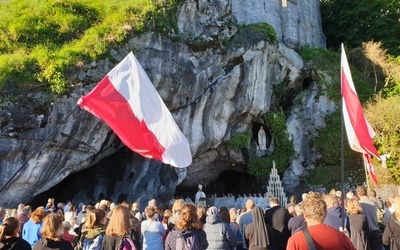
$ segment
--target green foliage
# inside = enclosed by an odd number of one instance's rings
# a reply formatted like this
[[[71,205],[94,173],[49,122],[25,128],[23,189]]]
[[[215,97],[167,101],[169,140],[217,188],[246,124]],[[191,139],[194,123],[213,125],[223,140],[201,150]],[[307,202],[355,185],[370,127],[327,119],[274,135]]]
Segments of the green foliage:
[[[225,143],[228,148],[236,150],[243,148],[248,148],[250,143],[251,135],[251,133],[249,132],[238,132],[231,137],[230,140],[226,141]]]
[[[264,158],[252,157],[254,158],[250,158],[247,164],[248,166],[248,172],[253,175],[258,176],[265,176],[269,174],[272,168],[273,164],[273,159],[271,158]]]
[[[303,58],[312,68],[315,75],[313,77],[324,86],[324,90],[331,99],[338,103],[341,99],[340,74],[340,53],[321,48],[316,49],[305,46],[300,48],[299,53]],[[358,95],[361,101],[364,102],[373,96],[374,85],[365,73],[361,72],[359,69],[365,68],[365,64],[360,63],[359,61],[367,61],[364,55],[358,50],[351,51],[346,51],[352,74],[353,81],[357,90]],[[359,67],[357,69],[351,65],[351,61],[355,61]]]
[[[367,119],[376,132],[375,142],[380,154],[390,154],[390,157],[387,161],[387,166],[392,176],[396,183],[400,183],[400,151],[399,147],[400,143],[400,126],[398,119],[400,116],[400,111],[399,107],[400,103],[400,96],[391,96],[385,99],[379,96],[376,97],[374,101],[369,102],[366,107],[365,114]]]
[[[260,23],[255,23],[243,25],[238,25],[238,33],[233,36],[227,43],[227,46],[238,47],[244,46],[249,44],[253,44],[263,40],[268,41],[272,43],[277,43],[277,38],[276,33],[273,27],[267,23],[259,22]]]
[[[249,173],[257,176],[264,175],[269,173],[272,167],[272,161],[275,161],[277,169],[279,173],[283,173],[288,166],[294,155],[293,140],[289,135],[287,131],[286,118],[284,113],[281,109],[279,112],[270,112],[266,114],[264,118],[266,123],[270,130],[272,136],[274,140],[274,150],[271,156],[268,156],[268,158],[251,158],[248,163],[248,171]]]
[[[57,93],[63,93],[68,90],[68,73],[77,63],[81,64],[86,60],[95,60],[105,57],[113,44],[124,42],[129,35],[136,32],[141,32],[148,28],[165,31],[169,29],[176,29],[176,17],[175,13],[178,5],[183,0],[165,0],[161,1],[137,0],[133,5],[131,0],[108,1],[102,0],[98,1],[86,0],[37,0],[33,1],[27,0],[12,0],[8,2],[0,3],[0,12],[8,15],[0,15],[0,88],[12,85],[23,85],[42,82],[50,85],[50,89]]]
[[[333,188],[337,189],[341,189],[341,166],[339,165],[324,166],[322,165],[308,172],[309,173],[301,178],[301,183],[304,185],[309,185],[316,186],[321,185],[329,190]],[[345,173],[346,177],[344,181],[354,186],[362,185],[365,181],[365,173],[363,168],[346,168]]]
[[[327,44],[328,48],[339,49],[342,42],[351,48],[360,47],[362,43],[373,40],[382,42],[385,48],[389,49],[389,53],[396,55],[400,55],[400,49],[398,41],[400,40],[399,23],[399,17],[400,1],[386,0],[377,0],[373,1],[367,0],[352,1],[344,0],[321,0],[321,5],[322,25],[324,29],[324,33],[327,38]]]
[[[281,97],[282,96],[286,96],[290,95],[291,90],[292,91],[288,86],[286,82],[287,81],[289,80],[287,75],[286,78],[281,82],[277,84],[273,85],[273,90],[274,94]]]

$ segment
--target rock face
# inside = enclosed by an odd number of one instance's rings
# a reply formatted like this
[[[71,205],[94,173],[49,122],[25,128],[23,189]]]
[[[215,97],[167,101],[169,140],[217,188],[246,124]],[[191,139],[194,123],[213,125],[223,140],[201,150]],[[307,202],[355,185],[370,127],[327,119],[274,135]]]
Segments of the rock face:
[[[33,93],[18,100],[6,99],[1,102],[0,117],[1,126],[0,147],[0,192],[2,197],[0,205],[13,207],[20,202],[28,202],[34,197],[58,184],[67,177],[94,166],[99,166],[87,175],[82,174],[76,185],[70,184],[68,191],[80,186],[72,195],[78,201],[86,202],[106,198],[114,200],[141,201],[143,206],[151,197],[165,203],[174,192],[178,183],[189,188],[201,183],[206,185],[216,181],[219,174],[224,170],[231,169],[244,172],[243,155],[225,148],[223,142],[230,139],[236,132],[251,131],[254,123],[262,122],[261,115],[281,104],[273,98],[273,86],[285,82],[291,89],[302,89],[305,76],[302,58],[291,48],[302,45],[323,46],[320,20],[316,18],[311,22],[313,15],[319,16],[318,1],[289,2],[288,9],[280,10],[274,1],[213,1],[185,1],[179,12],[179,27],[182,33],[192,32],[193,36],[201,36],[207,41],[228,39],[236,33],[235,19],[242,23],[276,20],[272,24],[277,30],[278,37],[282,43],[270,44],[265,40],[239,47],[216,47],[198,51],[192,49],[184,43],[178,43],[168,37],[150,33],[131,39],[128,44],[111,52],[111,58],[86,65],[70,79],[78,85],[70,96],[61,98],[42,93]],[[120,141],[105,123],[76,107],[77,99],[88,92],[115,64],[110,61],[119,61],[132,49],[147,73],[181,129],[189,141],[194,163],[185,170],[178,170],[127,152]],[[285,175],[291,183],[302,172],[295,167],[304,163],[307,137],[299,136],[295,140],[298,161]],[[314,93],[310,93],[302,103],[309,103],[307,112],[315,112],[313,101]],[[269,6],[257,21],[249,17],[261,12],[259,4]],[[294,116],[288,119],[288,124],[303,123]],[[307,124],[318,125],[322,116],[318,116]],[[302,13],[315,12],[300,22],[292,21],[303,18]],[[299,131],[304,134],[313,129],[308,126]],[[320,110],[331,110],[330,105]],[[103,171],[104,164],[111,168]],[[104,160],[114,155],[114,160]],[[241,3],[243,11],[238,10]],[[293,135],[300,132],[293,130]]]
[[[259,22],[265,22],[271,25],[275,30],[279,41],[283,43],[288,47],[293,49],[297,49],[301,46],[306,45],[312,47],[326,47],[325,38],[322,31],[322,25],[320,11],[320,4],[318,0],[287,0],[287,7],[282,6],[283,1],[279,0],[232,0],[232,7],[233,13],[239,24],[245,24]]]

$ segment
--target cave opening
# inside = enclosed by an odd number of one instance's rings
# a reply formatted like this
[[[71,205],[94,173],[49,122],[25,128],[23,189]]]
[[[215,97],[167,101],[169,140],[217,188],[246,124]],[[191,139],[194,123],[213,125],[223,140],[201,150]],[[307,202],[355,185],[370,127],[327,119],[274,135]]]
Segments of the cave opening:
[[[260,192],[259,184],[257,178],[253,176],[246,172],[229,169],[220,172],[216,180],[211,182],[207,185],[208,184],[203,184],[203,190],[207,196],[212,196],[221,197],[226,196],[230,193],[237,197],[238,194],[243,194],[256,193]],[[188,186],[178,185],[175,193],[175,197],[179,198],[183,198],[190,197],[193,201],[196,191],[197,193],[197,184],[193,182],[193,186]]]

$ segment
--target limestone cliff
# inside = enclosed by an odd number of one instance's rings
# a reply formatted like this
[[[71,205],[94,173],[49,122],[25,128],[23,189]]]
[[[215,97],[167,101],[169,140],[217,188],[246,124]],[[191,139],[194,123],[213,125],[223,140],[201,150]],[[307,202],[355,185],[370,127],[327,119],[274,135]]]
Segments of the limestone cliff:
[[[305,114],[300,120],[294,116],[287,120],[293,134],[304,134],[322,124],[323,112],[316,116],[318,110],[329,112],[333,106],[319,94],[321,89],[310,90],[310,84],[304,85],[305,78],[312,82],[312,77],[304,67],[302,59],[294,49],[302,45],[309,45],[315,47],[324,46],[319,17],[319,1],[289,1],[288,8],[282,9],[280,1],[206,0],[188,0],[182,5],[178,14],[180,33],[201,36],[206,42],[228,40],[237,33],[236,24],[263,21],[270,22],[277,32],[279,43],[274,44],[261,40],[241,46],[216,46],[196,51],[186,43],[167,36],[149,33],[130,39],[127,44],[112,51],[109,58],[85,65],[70,78],[76,87],[69,96],[57,97],[41,92],[2,97],[0,113],[1,130],[0,141],[0,179],[1,205],[10,206],[22,201],[26,202],[59,183],[67,177],[94,166],[100,166],[87,174],[82,174],[78,183],[72,181],[68,189],[77,189],[70,195],[81,201],[91,201],[103,198],[132,201],[139,200],[144,203],[153,197],[165,202],[174,192],[177,185],[183,181],[182,185],[190,188],[200,183],[207,185],[215,181],[221,171],[229,169],[245,171],[242,154],[226,149],[223,145],[234,133],[251,130],[254,123],[262,122],[261,117],[264,113],[282,104],[274,98],[273,85],[284,83],[291,89],[298,91],[302,89],[310,94],[300,96],[303,100],[297,105],[308,105]],[[178,170],[144,158],[125,150],[122,144],[106,124],[82,110],[76,108],[77,99],[88,92],[116,63],[132,50],[147,73],[181,129],[189,141],[194,162],[185,170]],[[295,183],[302,171],[302,165],[310,163],[316,157],[305,157],[307,136],[295,136],[297,157],[285,176],[289,179],[288,184]],[[292,114],[299,114],[294,106]],[[105,160],[114,155],[116,160]],[[327,102],[329,107],[318,105]],[[301,131],[295,130],[299,126],[303,127]]]

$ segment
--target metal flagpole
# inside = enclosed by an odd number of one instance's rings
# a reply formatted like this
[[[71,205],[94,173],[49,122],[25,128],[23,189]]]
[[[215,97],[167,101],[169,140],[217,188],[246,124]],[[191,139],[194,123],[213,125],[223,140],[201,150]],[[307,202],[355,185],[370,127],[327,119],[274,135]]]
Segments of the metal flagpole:
[[[345,227],[345,212],[344,203],[345,197],[344,178],[344,122],[343,111],[342,109],[341,116],[341,182],[342,198],[342,202],[341,206],[342,212],[342,228],[344,231]],[[343,101],[343,97],[341,102],[342,108],[344,104]]]

